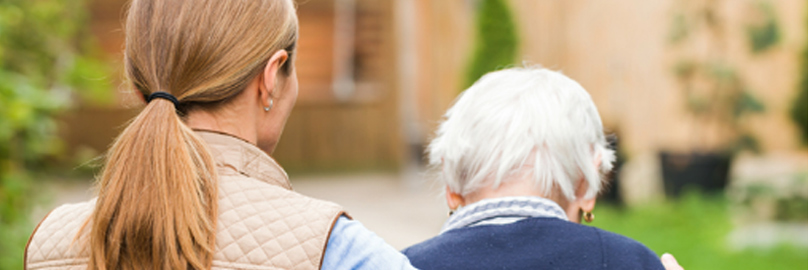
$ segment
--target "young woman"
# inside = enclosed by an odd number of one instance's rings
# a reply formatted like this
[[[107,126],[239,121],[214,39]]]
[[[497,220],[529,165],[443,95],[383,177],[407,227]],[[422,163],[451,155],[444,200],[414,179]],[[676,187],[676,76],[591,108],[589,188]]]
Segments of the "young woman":
[[[406,258],[360,224],[347,218],[339,205],[303,196],[293,191],[285,172],[271,157],[296,100],[298,88],[294,64],[298,25],[293,2],[289,0],[133,0],[126,21],[125,67],[131,86],[142,94],[147,105],[120,135],[107,154],[104,168],[98,180],[98,197],[87,202],[62,206],[54,210],[40,223],[29,241],[25,260],[27,269],[386,269],[411,269]]]

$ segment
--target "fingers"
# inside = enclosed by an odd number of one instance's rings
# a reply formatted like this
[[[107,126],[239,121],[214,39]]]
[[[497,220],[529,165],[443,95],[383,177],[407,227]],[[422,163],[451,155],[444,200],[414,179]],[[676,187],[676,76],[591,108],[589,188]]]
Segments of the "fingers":
[[[661,256],[661,261],[666,270],[684,270],[682,266],[680,266],[674,257],[674,256],[668,253],[666,253]]]

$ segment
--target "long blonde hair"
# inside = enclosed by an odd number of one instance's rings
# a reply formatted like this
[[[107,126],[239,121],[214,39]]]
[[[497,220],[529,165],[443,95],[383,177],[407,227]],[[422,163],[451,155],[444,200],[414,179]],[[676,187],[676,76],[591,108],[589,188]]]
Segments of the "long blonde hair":
[[[118,137],[107,154],[105,166],[98,182],[98,197],[93,214],[87,224],[90,228],[89,252],[91,269],[208,269],[212,267],[217,215],[217,178],[212,157],[202,140],[183,122],[182,115],[189,110],[219,106],[243,91],[251,80],[261,74],[271,55],[280,50],[286,50],[293,56],[298,33],[297,17],[291,0],[253,0],[249,1],[227,0],[133,0],[127,15],[125,61],[126,73],[133,86],[145,96],[158,91],[172,93],[179,101],[179,107],[164,99],[156,99],[149,103]],[[288,75],[293,62],[290,58],[281,70]]]

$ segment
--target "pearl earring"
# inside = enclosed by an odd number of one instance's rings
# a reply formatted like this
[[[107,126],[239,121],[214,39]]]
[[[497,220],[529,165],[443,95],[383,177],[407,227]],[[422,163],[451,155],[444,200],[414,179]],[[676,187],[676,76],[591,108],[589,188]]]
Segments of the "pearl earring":
[[[273,106],[274,104],[272,103],[274,103],[272,99],[269,100],[270,103],[268,107],[264,107],[265,112],[269,112]]]

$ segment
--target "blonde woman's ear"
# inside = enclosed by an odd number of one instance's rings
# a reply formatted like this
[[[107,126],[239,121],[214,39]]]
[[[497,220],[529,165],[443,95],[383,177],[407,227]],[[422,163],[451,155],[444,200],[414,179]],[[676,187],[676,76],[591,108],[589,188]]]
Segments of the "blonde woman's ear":
[[[262,81],[261,89],[268,92],[269,97],[272,97],[276,94],[272,92],[275,90],[275,86],[277,82],[277,76],[278,72],[286,61],[288,60],[289,56],[288,52],[285,50],[279,50],[273,54],[268,61],[265,67],[261,77]]]

